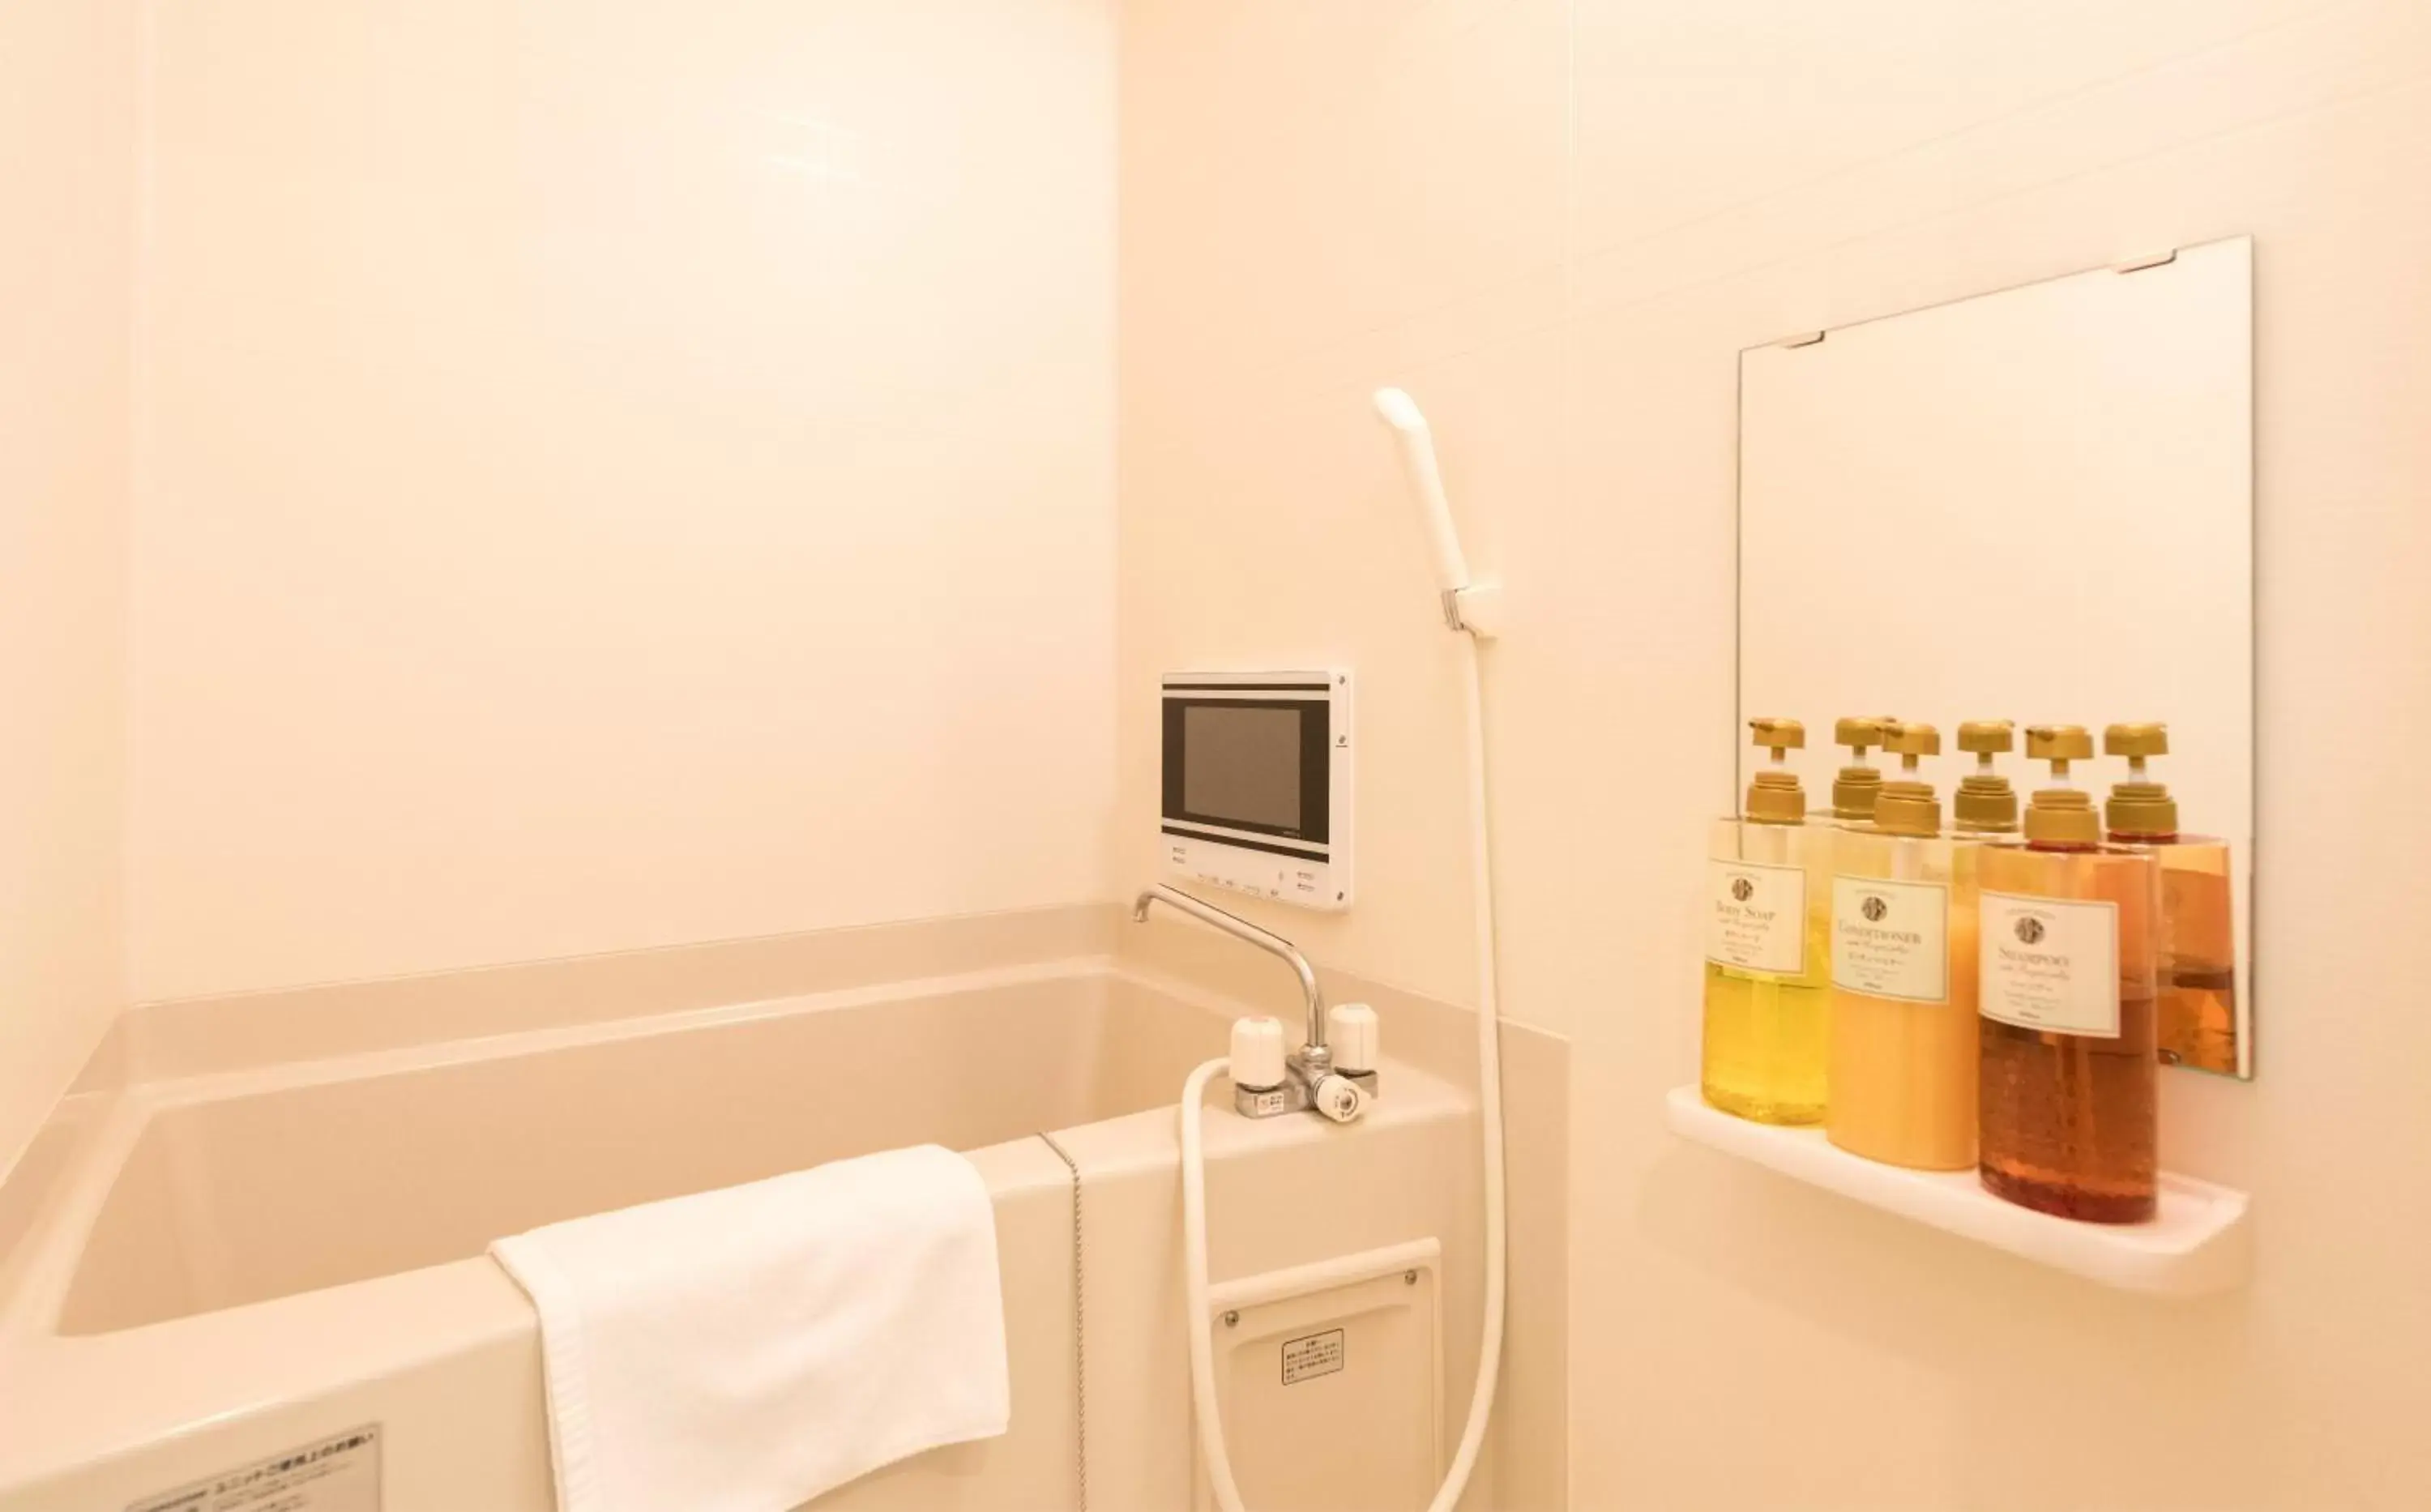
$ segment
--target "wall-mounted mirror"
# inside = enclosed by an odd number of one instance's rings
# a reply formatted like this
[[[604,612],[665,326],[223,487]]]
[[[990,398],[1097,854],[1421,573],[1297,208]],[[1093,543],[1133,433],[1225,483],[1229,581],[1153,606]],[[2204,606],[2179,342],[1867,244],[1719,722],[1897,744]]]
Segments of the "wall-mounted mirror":
[[[1818,733],[1807,771],[1829,780],[1828,736],[1837,716],[1888,714],[1938,726],[1946,751],[1927,772],[1946,797],[1974,761],[1953,750],[1951,736],[1965,720],[2081,724],[2164,722],[2171,753],[2151,764],[2176,799],[2182,830],[2224,838],[2230,847],[2235,971],[2201,1007],[2219,1021],[2177,1054],[2182,1063],[2250,1077],[2254,1055],[2250,959],[2255,782],[2251,240],[2239,238],[1749,349],[1741,360],[1738,675],[1741,716],[1795,715]],[[2128,774],[2123,759],[2082,764],[2076,777],[2100,798]],[[2016,755],[2003,764],[2020,795],[2046,782]],[[2186,980],[2225,978],[2232,963],[2182,960]]]

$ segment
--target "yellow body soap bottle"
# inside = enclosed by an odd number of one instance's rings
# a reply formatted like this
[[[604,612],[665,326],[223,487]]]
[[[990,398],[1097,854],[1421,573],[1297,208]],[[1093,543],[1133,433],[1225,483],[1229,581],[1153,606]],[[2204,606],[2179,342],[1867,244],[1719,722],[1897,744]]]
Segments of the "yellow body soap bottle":
[[[1881,786],[1873,822],[1834,840],[1832,967],[1834,986],[1830,1026],[1828,1136],[1844,1150],[1886,1163],[1925,1169],[1966,1169],[1975,1165],[1979,1035],[1976,1014],[1975,847],[1941,835],[1941,806],[1931,785],[1920,780],[1920,757],[1939,753],[1939,733],[1928,725],[1901,723],[1886,732],[1885,748],[1902,757],[1903,777]]]
[[[1752,720],[1755,744],[1770,751],[1771,765],[1757,773],[1746,795],[1745,815],[1717,822],[1709,863],[1702,1088],[1707,1102],[1740,1117],[1770,1123],[1812,1125],[1825,1117],[1829,983],[1829,829],[1805,823],[1805,794],[1785,758],[1804,745],[1803,728],[1795,720]]]
[[[2157,972],[2157,1048],[2162,1061],[2226,1074],[2239,1073],[2235,938],[2229,846],[2219,838],[2179,832],[2177,805],[2166,785],[2148,777],[2147,760],[2169,752],[2166,726],[2159,724],[2113,724],[2104,731],[2104,752],[2129,760],[2130,779],[2114,785],[2104,811],[2110,843],[2153,848],[2161,889],[2161,953]]]

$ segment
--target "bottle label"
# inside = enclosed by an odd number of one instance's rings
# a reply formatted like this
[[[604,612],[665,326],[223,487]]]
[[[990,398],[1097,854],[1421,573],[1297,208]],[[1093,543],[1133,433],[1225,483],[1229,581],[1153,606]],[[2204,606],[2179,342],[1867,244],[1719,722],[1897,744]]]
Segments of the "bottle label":
[[[1838,877],[1834,882],[1833,981],[1836,988],[1855,994],[1933,1004],[1946,1003],[1950,998],[1948,935],[1949,888],[1943,883]]]
[[[1987,892],[1980,899],[1980,1010],[1983,1016],[2017,1027],[2104,1038],[2118,1038],[2121,1028],[2117,904],[2105,901],[2063,899]]]
[[[1806,877],[1801,866],[1714,859],[1709,864],[1709,911],[1706,958],[1720,966],[1786,976],[1802,976],[1805,970]]]

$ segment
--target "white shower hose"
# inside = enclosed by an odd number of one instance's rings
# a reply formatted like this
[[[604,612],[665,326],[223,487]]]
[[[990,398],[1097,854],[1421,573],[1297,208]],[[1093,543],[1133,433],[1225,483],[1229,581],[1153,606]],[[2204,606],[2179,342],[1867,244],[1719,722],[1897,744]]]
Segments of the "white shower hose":
[[[1488,841],[1482,681],[1476,640],[1464,633],[1467,705],[1471,867],[1479,980],[1478,1042],[1485,1229],[1485,1292],[1478,1368],[1466,1425],[1450,1466],[1429,1505],[1429,1512],[1450,1512],[1466,1490],[1484,1439],[1497,1387],[1503,1330],[1506,1228],[1495,938]],[[1230,1463],[1215,1386],[1211,1339],[1202,1136],[1202,1100],[1207,1084],[1227,1070],[1229,1060],[1217,1057],[1196,1067],[1186,1081],[1180,1104],[1185,1282],[1193,1404],[1203,1458],[1220,1512],[1246,1512]]]

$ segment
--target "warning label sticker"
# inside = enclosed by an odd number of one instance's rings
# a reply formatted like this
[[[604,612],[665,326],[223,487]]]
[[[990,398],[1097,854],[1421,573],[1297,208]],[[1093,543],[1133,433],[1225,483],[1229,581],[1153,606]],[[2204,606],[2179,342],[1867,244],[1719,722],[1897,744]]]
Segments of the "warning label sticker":
[[[1333,1330],[1287,1341],[1281,1347],[1282,1385],[1290,1386],[1305,1380],[1338,1372],[1345,1369],[1344,1330]]]
[[[184,1487],[130,1504],[126,1512],[378,1512],[380,1502],[380,1427],[376,1423],[355,1428],[227,1470]]]

